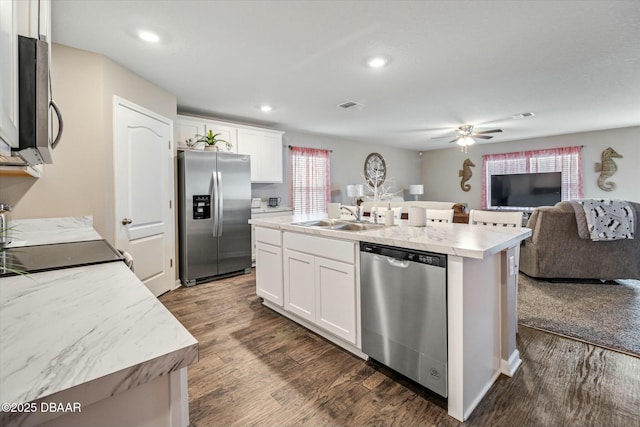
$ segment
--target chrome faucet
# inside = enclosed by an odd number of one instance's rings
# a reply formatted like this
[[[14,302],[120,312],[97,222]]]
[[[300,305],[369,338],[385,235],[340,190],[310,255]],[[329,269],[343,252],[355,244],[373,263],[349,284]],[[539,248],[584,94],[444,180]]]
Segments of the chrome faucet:
[[[353,209],[350,208],[346,206],[341,205],[340,208],[345,210],[352,214],[356,219],[356,221],[360,221],[360,206],[356,207],[356,211],[354,213]]]

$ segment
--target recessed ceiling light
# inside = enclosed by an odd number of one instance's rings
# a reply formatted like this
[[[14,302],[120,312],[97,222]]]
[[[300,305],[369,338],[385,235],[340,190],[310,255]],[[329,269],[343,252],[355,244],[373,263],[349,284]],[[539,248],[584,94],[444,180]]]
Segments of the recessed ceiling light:
[[[367,61],[367,63],[370,67],[374,68],[378,68],[382,67],[388,63],[387,59],[383,57],[373,57]]]
[[[271,112],[273,109],[273,107],[269,105],[261,105],[260,108],[261,111],[264,112]]]
[[[160,39],[158,35],[154,33],[147,31],[140,31],[138,34],[141,39],[148,42],[155,43],[159,42]]]

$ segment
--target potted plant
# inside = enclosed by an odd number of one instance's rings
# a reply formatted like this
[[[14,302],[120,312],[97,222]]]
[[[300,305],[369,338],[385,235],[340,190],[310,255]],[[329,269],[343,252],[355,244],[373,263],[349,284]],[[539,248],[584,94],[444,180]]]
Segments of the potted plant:
[[[222,143],[226,144],[226,150],[230,150],[232,147],[231,143],[222,139],[217,137],[222,134],[220,133],[214,134],[212,130],[209,130],[207,134],[203,135],[197,135],[196,143],[204,142],[205,146],[205,150],[217,150],[219,148],[215,145],[218,143]]]

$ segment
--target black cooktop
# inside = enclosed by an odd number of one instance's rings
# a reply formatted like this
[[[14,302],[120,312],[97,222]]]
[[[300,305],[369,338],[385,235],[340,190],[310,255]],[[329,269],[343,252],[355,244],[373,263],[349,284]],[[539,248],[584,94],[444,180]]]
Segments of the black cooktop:
[[[7,248],[0,251],[0,277],[10,276],[22,273],[32,273],[74,267],[118,261],[123,261],[122,255],[105,240],[87,241]]]

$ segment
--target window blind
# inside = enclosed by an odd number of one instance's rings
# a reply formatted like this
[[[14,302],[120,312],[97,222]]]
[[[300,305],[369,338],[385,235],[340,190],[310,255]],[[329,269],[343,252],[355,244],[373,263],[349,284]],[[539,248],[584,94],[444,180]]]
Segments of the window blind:
[[[322,213],[327,211],[327,204],[330,200],[330,162],[328,150],[316,149],[301,147],[291,147],[291,197],[294,214],[303,214]]]

